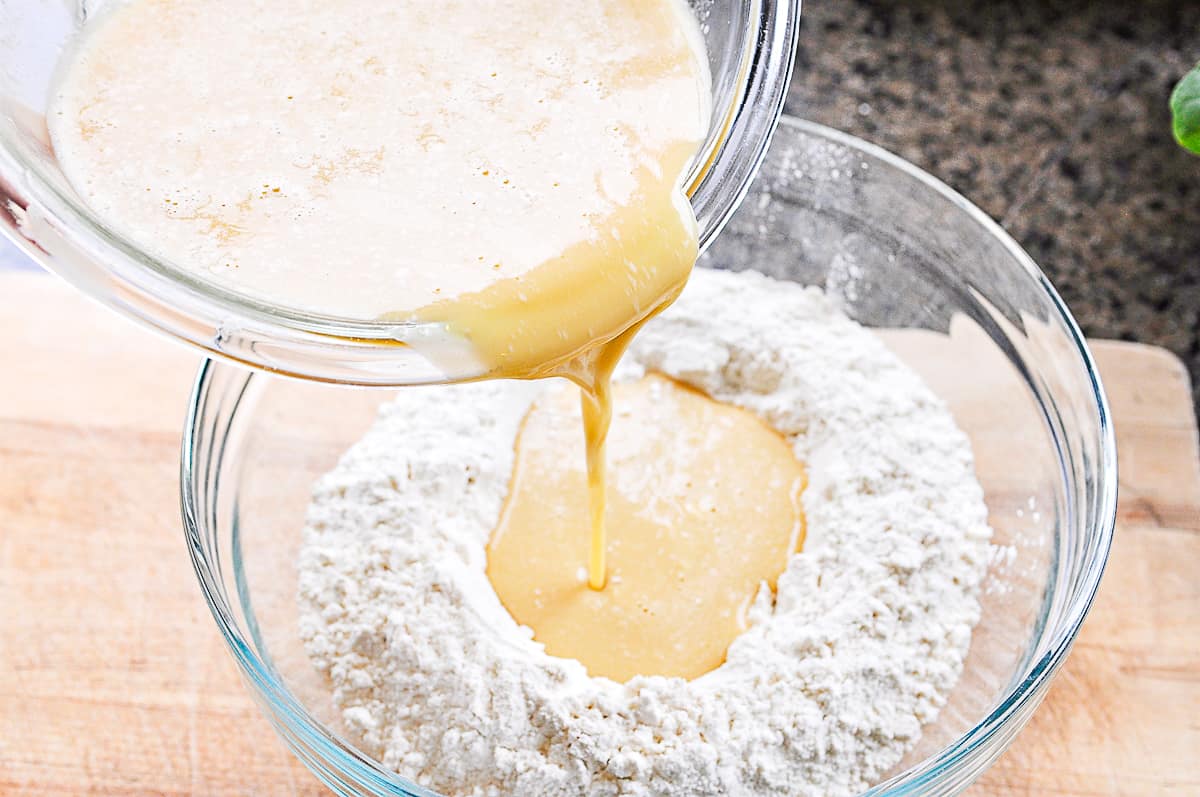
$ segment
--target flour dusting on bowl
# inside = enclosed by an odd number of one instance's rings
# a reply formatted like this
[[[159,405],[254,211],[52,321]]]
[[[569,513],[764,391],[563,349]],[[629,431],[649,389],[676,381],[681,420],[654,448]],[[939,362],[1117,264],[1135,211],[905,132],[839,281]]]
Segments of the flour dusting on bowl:
[[[733,642],[723,666],[694,680],[639,676],[624,684],[590,676],[577,661],[552,657],[503,609],[485,574],[485,548],[507,494],[516,428],[539,386],[505,382],[404,391],[383,408],[375,425],[315,487],[300,558],[301,632],[313,663],[328,677],[345,722],[365,750],[402,775],[450,795],[505,793],[565,795],[852,794],[878,780],[917,740],[956,684],[979,612],[978,593],[991,555],[987,514],[968,442],[941,401],[870,332],[847,318],[819,291],[745,272],[697,271],[679,303],[649,325],[631,348],[625,379],[655,370],[756,414],[785,437],[811,474],[803,499],[810,541],[790,561],[774,592],[763,588],[750,612],[751,627]]]

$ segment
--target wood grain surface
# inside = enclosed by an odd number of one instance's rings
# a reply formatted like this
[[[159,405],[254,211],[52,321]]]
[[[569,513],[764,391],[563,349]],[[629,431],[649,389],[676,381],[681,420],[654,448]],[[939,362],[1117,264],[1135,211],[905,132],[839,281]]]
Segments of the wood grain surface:
[[[198,592],[182,539],[177,498],[178,454],[183,411],[199,357],[117,318],[44,274],[0,274],[0,673],[0,795],[317,795],[327,793],[276,739],[244,690]],[[1112,402],[1119,442],[1121,477],[1120,519],[1108,571],[1079,641],[1031,724],[971,791],[970,795],[1200,795],[1200,460],[1187,378],[1179,362],[1162,350],[1133,344],[1097,342],[1093,346]]]

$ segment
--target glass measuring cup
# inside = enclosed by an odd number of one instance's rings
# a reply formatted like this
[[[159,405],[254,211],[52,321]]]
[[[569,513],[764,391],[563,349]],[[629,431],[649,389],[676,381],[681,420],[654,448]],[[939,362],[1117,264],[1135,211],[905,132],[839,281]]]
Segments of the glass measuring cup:
[[[467,380],[481,375],[464,342],[454,339],[441,325],[352,319],[300,311],[243,295],[199,278],[174,265],[154,257],[114,231],[89,210],[64,177],[49,142],[44,119],[59,55],[75,31],[104,4],[95,0],[0,0],[0,228],[33,258],[95,298],[122,313],[218,357],[275,372],[322,381],[355,384],[398,385]],[[686,185],[699,225],[701,250],[714,239],[745,193],[762,158],[781,111],[794,58],[800,0],[690,0],[705,38],[713,81],[713,115],[709,133]]]

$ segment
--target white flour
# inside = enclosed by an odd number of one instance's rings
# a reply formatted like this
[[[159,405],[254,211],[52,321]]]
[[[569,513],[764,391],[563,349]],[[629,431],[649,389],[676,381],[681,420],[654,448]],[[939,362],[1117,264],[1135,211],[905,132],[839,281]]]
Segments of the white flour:
[[[725,665],[694,681],[641,676],[626,684],[588,677],[578,661],[552,658],[503,609],[485,575],[485,545],[505,500],[519,420],[539,385],[497,382],[401,391],[369,432],[315,488],[300,563],[301,630],[313,662],[328,675],[347,724],[366,751],[417,783],[451,795],[844,795],[864,789],[897,762],[937,713],[958,678],[979,608],[976,598],[990,555],[986,511],[968,443],[941,402],[868,331],[846,318],[818,291],[748,273],[697,271],[681,299],[640,333],[624,364],[626,374],[655,369],[757,413],[791,441],[811,476],[804,498],[809,537],[803,552],[793,556],[774,596],[764,589],[752,612],[752,626],[731,645]]]

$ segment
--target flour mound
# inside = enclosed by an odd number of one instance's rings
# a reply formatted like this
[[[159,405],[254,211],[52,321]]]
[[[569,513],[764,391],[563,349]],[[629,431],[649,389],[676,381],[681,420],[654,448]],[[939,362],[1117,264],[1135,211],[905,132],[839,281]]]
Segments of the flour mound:
[[[805,549],[791,558],[773,596],[764,589],[751,611],[751,627],[731,644],[725,665],[695,680],[640,676],[625,684],[589,676],[577,661],[550,657],[502,607],[485,574],[485,546],[506,498],[518,425],[539,385],[505,382],[402,390],[369,431],[315,487],[300,557],[301,632],[314,665],[327,675],[347,726],[364,750],[407,778],[449,795],[658,795],[846,795],[865,789],[898,762],[936,715],[959,676],[979,609],[977,597],[990,553],[986,511],[967,440],[944,405],[875,336],[843,315],[820,291],[758,275],[697,269],[681,299],[642,331],[622,365],[626,379],[654,369],[757,414],[787,438],[811,478],[803,499],[809,529]]]

